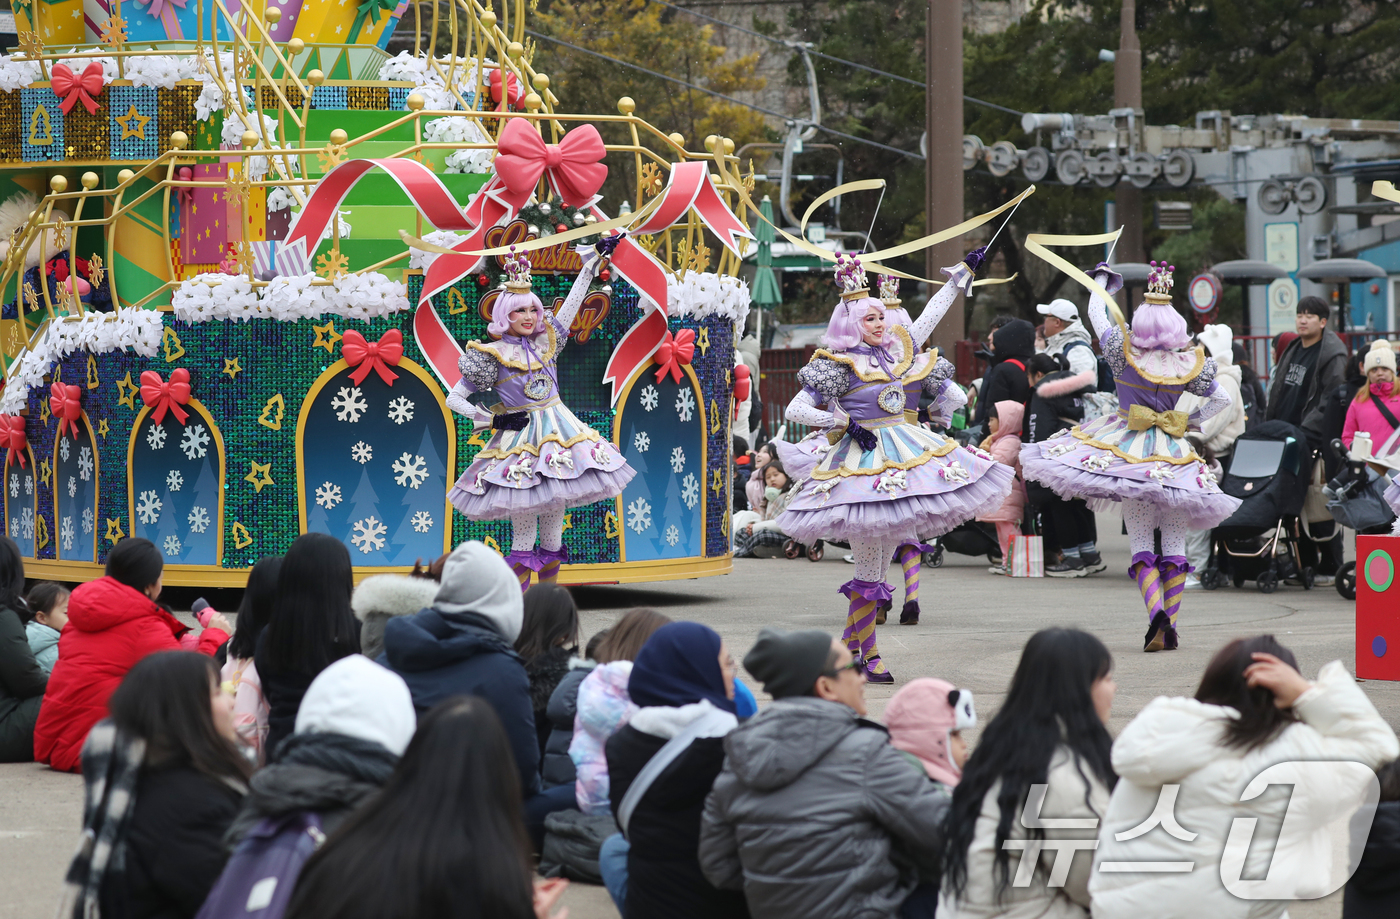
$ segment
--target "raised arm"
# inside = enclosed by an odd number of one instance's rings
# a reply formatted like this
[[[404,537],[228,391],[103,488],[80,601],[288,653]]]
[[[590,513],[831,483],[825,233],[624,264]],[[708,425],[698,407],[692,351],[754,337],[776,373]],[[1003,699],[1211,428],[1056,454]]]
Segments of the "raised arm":
[[[593,247],[580,247],[577,251],[583,261],[583,266],[554,320],[566,335],[589,290],[590,285],[598,270],[598,253]]]
[[[970,293],[973,276],[985,259],[985,247],[971,251],[963,261],[952,267],[941,269],[943,274],[949,279],[928,302],[917,320],[913,322],[910,332],[917,348],[926,342],[938,324],[951,307],[959,292]]]
[[[1109,314],[1105,302],[1096,294],[1091,294],[1088,309],[1088,314],[1096,336],[1101,342],[1105,335],[1118,327]],[[1122,276],[1114,271],[1105,263],[1100,262],[1091,276],[1112,295],[1122,288],[1123,284]]]

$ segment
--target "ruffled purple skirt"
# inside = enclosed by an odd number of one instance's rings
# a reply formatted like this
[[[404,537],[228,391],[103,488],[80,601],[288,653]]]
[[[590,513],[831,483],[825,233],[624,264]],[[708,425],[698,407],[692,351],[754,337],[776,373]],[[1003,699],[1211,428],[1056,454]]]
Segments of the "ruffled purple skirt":
[[[794,481],[799,481],[808,477],[820,462],[830,446],[825,434],[821,432],[813,432],[795,444],[782,441],[775,441],[779,459],[785,471]]]

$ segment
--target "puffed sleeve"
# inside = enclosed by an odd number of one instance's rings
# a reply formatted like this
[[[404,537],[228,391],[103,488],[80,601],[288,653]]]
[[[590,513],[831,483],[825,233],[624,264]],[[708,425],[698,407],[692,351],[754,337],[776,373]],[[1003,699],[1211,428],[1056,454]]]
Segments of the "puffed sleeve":
[[[1213,357],[1206,357],[1201,373],[1184,386],[1186,391],[1199,396],[1208,396],[1213,385],[1217,372],[1217,365]]]
[[[487,352],[469,347],[459,359],[459,370],[467,381],[478,391],[487,390],[493,388],[497,380],[499,364],[495,358]]]
[[[846,367],[838,362],[825,358],[814,358],[797,374],[799,383],[812,390],[826,400],[837,399],[849,390],[849,375]]]
[[[945,382],[953,378],[956,372],[955,365],[944,358],[939,357],[930,373],[926,376],[922,382],[923,391],[931,396],[937,396],[941,390]]]
[[[1109,365],[1114,376],[1119,378],[1126,368],[1126,358],[1124,350],[1124,338],[1122,329],[1114,325],[1100,337],[1100,343],[1102,356]]]

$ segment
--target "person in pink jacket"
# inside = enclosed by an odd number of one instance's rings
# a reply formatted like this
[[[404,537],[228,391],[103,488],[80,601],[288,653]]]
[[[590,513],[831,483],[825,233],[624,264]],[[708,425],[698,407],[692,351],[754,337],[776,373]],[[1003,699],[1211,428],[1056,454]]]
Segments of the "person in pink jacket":
[[[997,539],[1003,553],[1003,563],[988,570],[995,574],[1005,574],[1011,538],[1018,533],[1026,501],[1026,497],[1019,460],[1022,426],[1025,406],[1010,399],[996,402],[988,418],[989,435],[980,446],[997,461],[1013,468],[1017,474],[1012,489],[998,510],[978,517],[978,521],[995,523],[997,532]]]
[[[268,730],[269,705],[264,696],[254,660],[254,653],[258,639],[271,616],[272,604],[282,560],[282,556],[268,556],[259,560],[251,569],[237,616],[238,628],[228,646],[227,658],[221,672],[221,684],[224,692],[234,696],[234,727],[240,741],[255,754],[258,765],[265,763],[264,743]]]
[[[1380,455],[1385,444],[1390,438],[1396,427],[1392,419],[1400,420],[1400,391],[1396,385],[1396,356],[1389,341],[1383,339],[1373,342],[1364,362],[1367,383],[1354,396],[1347,410],[1342,436],[1344,443],[1349,450],[1357,433],[1364,432],[1370,436],[1373,453]],[[1393,417],[1387,419],[1386,411]]]

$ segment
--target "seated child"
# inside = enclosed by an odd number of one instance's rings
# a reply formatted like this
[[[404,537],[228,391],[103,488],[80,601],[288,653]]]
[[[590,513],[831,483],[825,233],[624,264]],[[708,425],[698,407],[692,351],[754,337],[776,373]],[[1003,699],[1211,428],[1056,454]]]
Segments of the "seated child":
[[[733,516],[733,530],[735,541],[735,557],[755,557],[755,549],[761,546],[782,546],[790,538],[777,527],[776,519],[786,508],[797,493],[797,485],[786,472],[779,460],[772,460],[762,470],[765,484],[764,495],[764,509],[761,513],[754,511],[741,512]]]
[[[31,616],[26,625],[26,637],[34,657],[46,674],[51,674],[58,657],[58,642],[60,633],[68,620],[67,611],[70,591],[55,582],[45,581],[35,585],[25,598]]]

